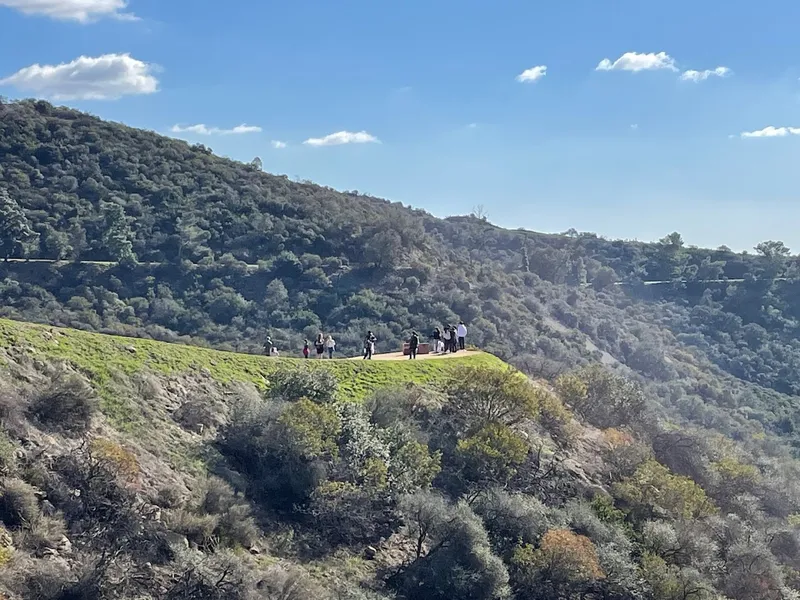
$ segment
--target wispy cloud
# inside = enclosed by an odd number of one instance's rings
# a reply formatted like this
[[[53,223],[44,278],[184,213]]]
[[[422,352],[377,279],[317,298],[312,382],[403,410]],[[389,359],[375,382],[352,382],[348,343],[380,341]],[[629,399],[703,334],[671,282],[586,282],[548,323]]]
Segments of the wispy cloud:
[[[720,66],[712,70],[705,70],[701,71],[693,70],[686,70],[680,77],[680,79],[686,81],[699,82],[704,81],[711,77],[722,77],[720,78],[728,77],[732,72],[728,67]]]
[[[535,66],[524,71],[516,77],[516,81],[523,83],[526,82],[534,82],[546,76],[547,72],[547,66],[543,65]]]
[[[82,56],[72,62],[55,65],[41,65],[37,64],[24,68],[12,75],[0,80],[0,85],[10,85],[24,92],[60,100],[88,99],[97,100],[116,99],[126,95],[151,94],[158,91],[158,80],[152,73],[155,66],[133,58],[128,54],[109,54],[97,57]]]
[[[271,143],[272,147],[276,149],[283,149],[287,147],[287,143],[277,140],[272,140]]]
[[[740,138],[761,138],[784,137],[791,135],[800,135],[800,127],[780,127],[768,126],[760,130],[745,132],[740,133]]]
[[[594,70],[599,71],[624,71],[637,72],[647,70],[665,70],[678,71],[674,59],[665,52],[653,53],[647,53],[627,52],[613,62],[607,58],[603,59]]]
[[[70,20],[85,23],[92,22],[102,18],[112,18],[128,20],[135,20],[136,18],[133,14],[124,12],[128,4],[128,0],[0,0],[0,6],[5,6],[29,15],[39,15],[61,20]]]
[[[637,130],[639,129],[639,125],[637,124],[631,124],[630,127],[633,130]]]
[[[368,143],[380,143],[377,137],[370,134],[365,131],[357,132],[340,131],[321,138],[311,138],[303,142],[304,144],[317,147],[341,145],[355,143],[355,144]]]
[[[260,133],[263,129],[258,126],[253,126],[242,124],[230,129],[225,129],[214,127],[209,127],[204,124],[200,124],[188,126],[176,125],[171,128],[171,132],[176,133],[192,133],[200,135],[238,135],[254,133]]]

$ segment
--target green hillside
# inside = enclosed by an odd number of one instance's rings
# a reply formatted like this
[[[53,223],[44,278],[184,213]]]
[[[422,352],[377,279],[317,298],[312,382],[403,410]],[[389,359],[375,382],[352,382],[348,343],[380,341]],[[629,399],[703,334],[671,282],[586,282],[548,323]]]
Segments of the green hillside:
[[[112,383],[118,375],[130,376],[147,371],[165,375],[191,374],[203,371],[219,383],[248,382],[262,389],[268,387],[271,373],[278,369],[305,366],[315,369],[324,369],[335,375],[343,394],[354,400],[360,400],[379,388],[406,384],[435,385],[445,380],[453,371],[463,367],[503,367],[502,361],[486,352],[468,351],[463,356],[444,360],[397,361],[307,360],[281,357],[277,358],[214,350],[178,344],[92,333],[0,319],[0,348],[15,354],[21,352],[30,356],[65,360],[73,367],[88,376],[103,398],[103,408],[108,416],[117,419],[117,425],[126,428],[136,416],[113,394]]]
[[[297,181],[214,155],[211,150],[39,101],[0,102],[0,251],[0,343],[0,598],[43,600],[452,600],[797,600],[800,585],[800,259],[778,241],[763,242],[753,254],[689,247],[676,232],[650,244],[569,231],[559,235],[502,229],[479,215],[441,219],[401,204]],[[483,350],[454,358],[412,361],[308,360],[258,356],[268,334],[286,356],[298,356],[304,339],[331,332],[342,355],[358,354],[365,331],[374,331],[381,349],[394,349],[415,330],[424,334],[462,319],[469,325],[468,343]]]

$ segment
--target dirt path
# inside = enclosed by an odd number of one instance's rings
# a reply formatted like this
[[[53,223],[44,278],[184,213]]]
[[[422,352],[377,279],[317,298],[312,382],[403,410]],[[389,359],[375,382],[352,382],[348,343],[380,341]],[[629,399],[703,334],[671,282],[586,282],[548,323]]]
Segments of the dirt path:
[[[455,353],[439,354],[418,354],[417,360],[445,359],[463,357],[482,353],[480,351],[470,350],[466,350]],[[392,353],[373,354],[373,360],[388,361],[409,360],[408,356],[404,356],[402,352],[396,352]],[[362,357],[358,356],[347,360],[362,360]]]

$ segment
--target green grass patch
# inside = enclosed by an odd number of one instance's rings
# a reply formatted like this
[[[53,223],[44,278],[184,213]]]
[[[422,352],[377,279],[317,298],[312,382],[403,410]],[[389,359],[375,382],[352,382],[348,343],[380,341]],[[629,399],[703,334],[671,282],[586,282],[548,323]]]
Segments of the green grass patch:
[[[116,373],[131,375],[144,371],[170,375],[205,371],[222,384],[237,381],[251,382],[261,389],[268,387],[270,373],[282,366],[297,365],[328,369],[338,378],[341,394],[355,400],[363,399],[378,388],[406,383],[431,384],[444,380],[455,369],[462,366],[496,366],[501,369],[505,364],[495,356],[481,352],[467,352],[461,357],[413,361],[366,361],[337,359],[325,361],[270,357],[214,350],[180,344],[101,334],[0,319],[0,347],[19,350],[34,356],[66,360],[91,380],[102,400],[101,407],[114,424],[129,423],[136,419],[127,405],[111,388]]]

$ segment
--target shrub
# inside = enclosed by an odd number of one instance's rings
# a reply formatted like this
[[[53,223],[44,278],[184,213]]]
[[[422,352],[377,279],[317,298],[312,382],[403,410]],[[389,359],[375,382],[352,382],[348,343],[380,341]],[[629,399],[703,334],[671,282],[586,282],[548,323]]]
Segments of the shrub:
[[[538,545],[542,536],[552,523],[550,511],[535,497],[522,494],[511,494],[501,489],[492,489],[480,495],[474,505],[474,510],[482,519],[496,551],[507,558],[517,543]]]
[[[0,481],[0,521],[10,528],[17,529],[34,522],[40,514],[39,506],[35,488],[22,480],[15,478],[5,478]]]
[[[515,475],[517,467],[525,461],[528,455],[529,447],[524,439],[507,426],[496,423],[491,423],[486,425],[474,435],[458,442],[456,449],[457,454],[462,462],[464,476],[471,481],[493,481],[499,483],[505,483]]]
[[[91,441],[89,447],[89,452],[92,458],[101,463],[111,472],[116,473],[124,482],[132,482],[136,480],[140,473],[140,468],[135,455],[115,442],[107,439],[97,438]]]
[[[588,587],[605,576],[601,568],[595,546],[589,539],[565,529],[553,529],[544,534],[539,549],[527,544],[519,544],[510,559],[512,583],[515,590],[520,596],[541,600],[553,598],[564,598],[581,597]]]
[[[641,465],[631,477],[615,486],[615,492],[623,500],[634,505],[640,515],[650,515],[653,508],[657,508],[675,518],[683,518],[688,519],[711,515],[717,512],[716,506],[708,497],[703,489],[687,477],[676,475],[656,461],[651,459]]]
[[[465,424],[471,431],[477,431],[489,424],[495,423],[507,426],[513,425],[536,416],[539,407],[537,390],[521,373],[513,369],[501,369],[486,367],[460,368],[449,381],[446,387],[449,397],[449,405],[452,415],[458,420],[465,420]]]
[[[78,376],[73,375],[60,378],[51,383],[48,387],[33,397],[28,408],[29,415],[38,423],[50,430],[72,435],[80,434],[88,430],[92,418],[97,408],[97,403],[93,390]]]
[[[67,532],[65,523],[60,516],[48,517],[50,516],[41,516],[23,529],[17,536],[18,546],[28,551],[36,556],[41,556],[46,550],[57,548],[64,538]]]
[[[566,403],[575,411],[590,423],[598,427],[616,427],[623,424],[634,423],[639,420],[645,408],[645,401],[643,393],[637,384],[625,378],[615,374],[600,366],[592,366],[573,373],[562,375],[556,380],[556,389]]]
[[[417,558],[392,579],[392,584],[407,597],[422,600],[448,600],[454,598],[469,598],[475,600],[492,600],[507,594],[508,574],[502,561],[491,552],[488,536],[480,520],[465,503],[450,505],[434,494],[420,493],[403,499],[401,507],[409,522],[411,535],[415,538],[417,549]]]
[[[365,406],[370,416],[371,421],[380,427],[387,427],[401,423],[412,423],[417,424],[427,422],[440,411],[445,402],[446,398],[435,390],[426,387],[415,385],[408,385],[404,387],[388,387],[379,389],[365,401]]]
[[[270,376],[268,392],[267,393],[269,398],[291,402],[306,398],[316,403],[330,403],[335,400],[338,389],[338,381],[332,373],[325,368],[303,367],[281,367]]]
[[[341,430],[341,423],[335,410],[330,405],[320,405],[304,399],[294,403],[277,405],[258,403],[241,404],[234,411],[230,423],[220,434],[220,448],[250,480],[253,493],[276,508],[289,508],[304,501],[317,485],[326,478],[329,461],[338,455],[337,441]]]
[[[0,476],[9,475],[15,470],[16,466],[15,446],[4,430],[0,429]]]
[[[390,506],[387,497],[351,483],[326,481],[316,488],[309,499],[307,514],[311,519],[310,524],[329,544],[340,545],[367,544],[390,536],[399,525],[399,518]]]

